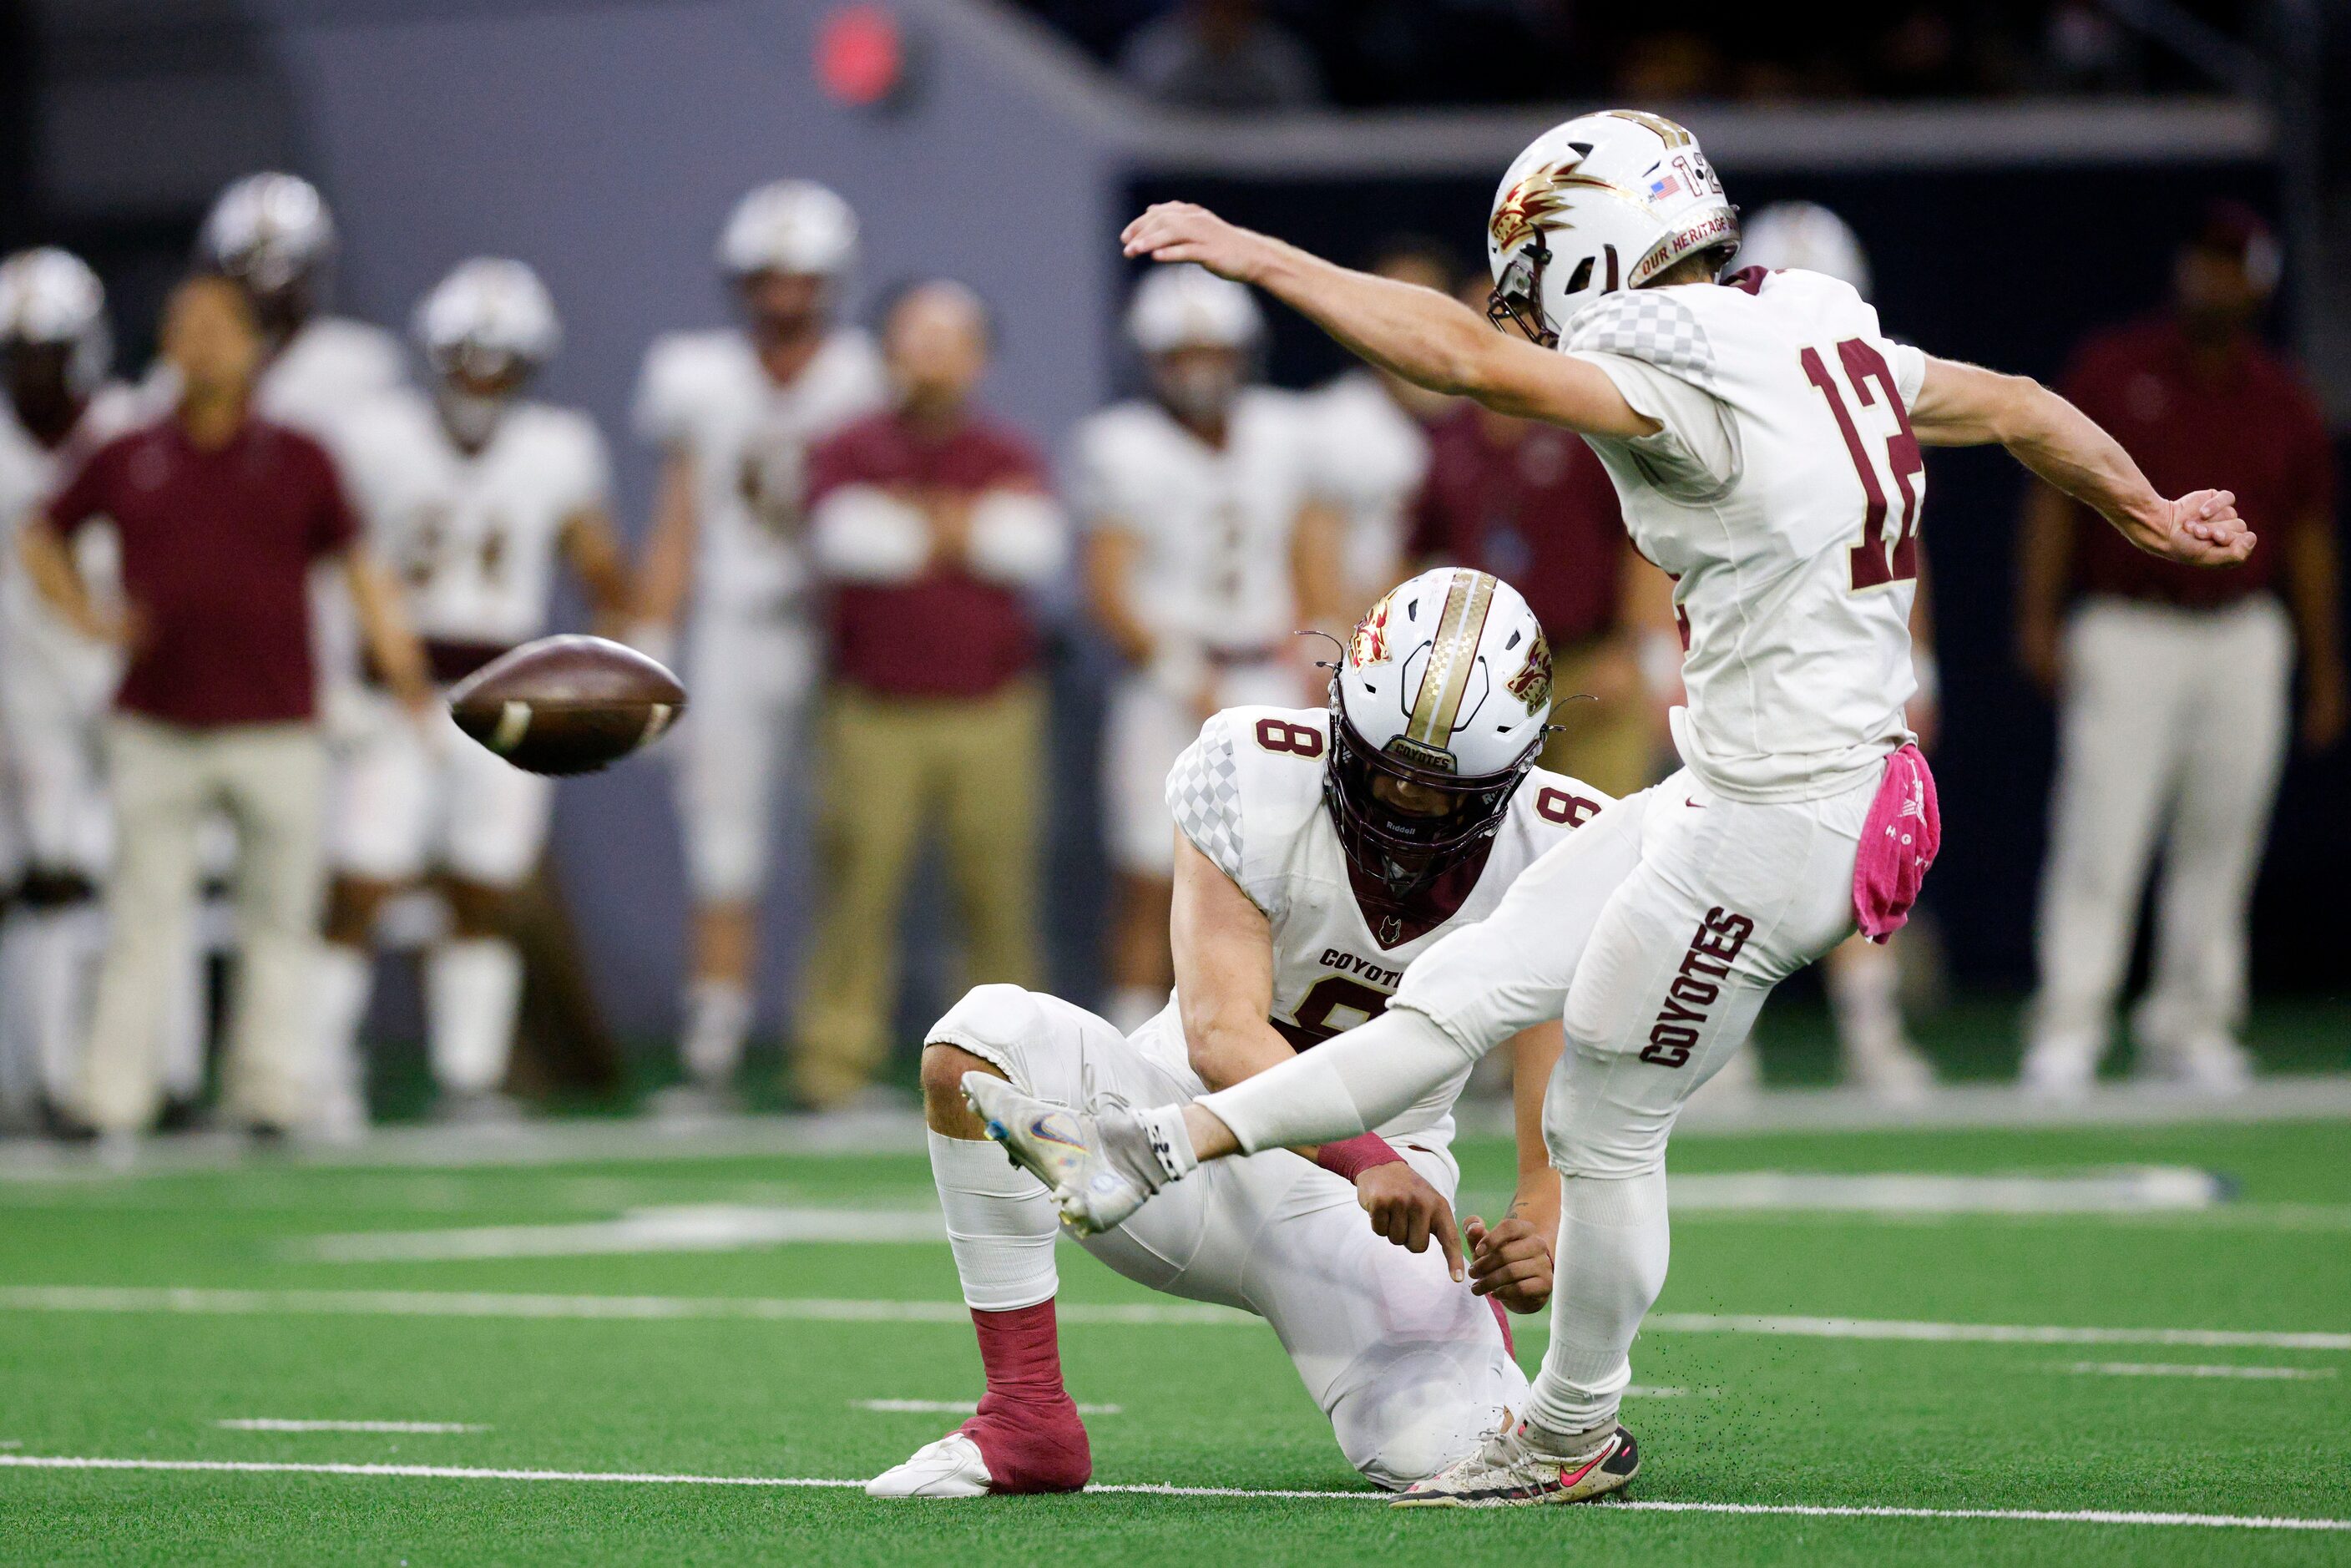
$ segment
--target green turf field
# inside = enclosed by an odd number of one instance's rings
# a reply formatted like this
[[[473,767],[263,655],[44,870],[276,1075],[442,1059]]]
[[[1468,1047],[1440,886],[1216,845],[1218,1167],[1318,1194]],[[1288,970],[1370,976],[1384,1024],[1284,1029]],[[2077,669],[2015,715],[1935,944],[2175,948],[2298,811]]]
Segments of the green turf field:
[[[1064,1358],[1078,1399],[1119,1409],[1090,1419],[1099,1482],[1335,1494],[1312,1497],[1136,1495],[887,1506],[831,1486],[690,1484],[677,1477],[819,1481],[867,1476],[956,1423],[955,1415],[869,1409],[866,1402],[972,1399],[978,1372],[946,1247],[919,1236],[927,1171],[915,1155],[664,1159],[530,1166],[259,1166],[179,1174],[14,1176],[0,1194],[0,1556],[9,1561],[405,1563],[1520,1561],[1722,1563],[2351,1563],[2351,1533],[2166,1522],[1736,1512],[1656,1507],[1395,1514],[1364,1497],[1263,1325],[1165,1304],[1064,1249]],[[2311,1123],[2061,1131],[1682,1137],[1677,1175],[1757,1172],[2043,1174],[2151,1164],[2225,1174],[2234,1199],[2200,1210],[2083,1217],[1701,1210],[1678,1214],[1672,1281],[1636,1351],[1628,1419],[1645,1444],[1640,1504],[2218,1515],[2351,1522],[2351,1124]],[[773,1241],[713,1249],[514,1256],[517,1249],[647,1244],[614,1219],[653,1209],[659,1237],[786,1213],[837,1225],[852,1207],[916,1238],[879,1243]],[[33,1466],[41,1458],[564,1473],[557,1477]],[[1481,1140],[1464,1148],[1471,1203],[1505,1186],[1508,1149]],[[445,1232],[426,1248],[501,1255],[366,1260],[389,1232]],[[251,1430],[252,1420],[445,1423],[450,1431]],[[2232,1331],[2168,1342],[2144,1330]]]

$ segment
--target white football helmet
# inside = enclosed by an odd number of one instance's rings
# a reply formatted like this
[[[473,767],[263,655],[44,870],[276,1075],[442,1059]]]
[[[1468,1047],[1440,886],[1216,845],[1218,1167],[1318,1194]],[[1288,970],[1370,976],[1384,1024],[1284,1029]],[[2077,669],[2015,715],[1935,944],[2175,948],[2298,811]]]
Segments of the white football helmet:
[[[1853,229],[1834,211],[1812,202],[1792,201],[1770,204],[1742,224],[1741,247],[1731,264],[1733,268],[1758,267],[1770,270],[1797,268],[1823,274],[1849,284],[1866,299],[1871,294],[1871,274],[1865,253]]]
[[[217,197],[199,233],[199,251],[204,262],[262,293],[273,293],[318,270],[331,257],[337,237],[331,215],[315,186],[297,175],[263,172],[232,182]]]
[[[1265,328],[1262,315],[1249,287],[1190,264],[1152,267],[1134,288],[1124,322],[1130,340],[1144,355],[1156,356],[1186,348],[1205,347],[1246,350],[1255,347]]]
[[[89,395],[102,381],[111,362],[110,333],[104,309],[104,289],[97,275],[76,256],[53,246],[17,252],[0,262],[0,345],[16,343],[68,346],[66,371],[68,388],[76,395]]]
[[[1469,857],[1499,829],[1513,793],[1541,750],[1552,706],[1552,657],[1541,626],[1518,591],[1483,571],[1445,567],[1411,578],[1382,598],[1355,627],[1330,685],[1332,741],[1325,775],[1325,799],[1345,850],[1360,869],[1381,879],[1393,895],[1407,893]]]
[[[839,279],[855,264],[859,234],[855,214],[842,198],[823,185],[802,180],[782,180],[756,188],[737,202],[716,246],[718,264],[728,276],[741,279],[765,271]]]
[[[443,372],[462,364],[489,365],[504,359],[537,368],[552,358],[560,347],[560,327],[550,295],[534,271],[521,261],[477,256],[459,264],[418,304],[412,330],[431,362]]]
[[[1514,160],[1498,189],[1489,220],[1488,251],[1494,285],[1489,314],[1498,326],[1513,325],[1539,344],[1555,346],[1568,320],[1591,301],[1622,287],[1642,287],[1681,261],[1713,251],[1728,259],[1740,239],[1738,214],[1689,131],[1650,112],[1617,110],[1579,116],[1543,133]]]

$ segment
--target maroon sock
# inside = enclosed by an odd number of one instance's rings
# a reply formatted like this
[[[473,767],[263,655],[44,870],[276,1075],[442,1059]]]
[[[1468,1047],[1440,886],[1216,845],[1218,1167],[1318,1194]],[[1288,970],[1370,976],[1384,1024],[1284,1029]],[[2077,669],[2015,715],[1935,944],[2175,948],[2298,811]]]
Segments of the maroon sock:
[[[976,1415],[959,1429],[977,1445],[992,1479],[991,1490],[1002,1493],[1067,1492],[1082,1488],[1091,1476],[1090,1448],[1084,1427],[1061,1380],[1054,1301],[1050,1300],[1009,1312],[972,1311],[987,1385]]]

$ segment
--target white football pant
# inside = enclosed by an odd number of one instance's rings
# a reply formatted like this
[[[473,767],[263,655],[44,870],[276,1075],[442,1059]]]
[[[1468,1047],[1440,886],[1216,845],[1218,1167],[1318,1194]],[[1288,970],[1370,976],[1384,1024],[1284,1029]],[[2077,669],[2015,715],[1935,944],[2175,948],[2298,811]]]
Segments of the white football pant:
[[[1664,1280],[1669,1246],[1663,1151],[1682,1103],[1739,1048],[1772,987],[1840,942],[1854,927],[1852,884],[1858,836],[1879,784],[1876,779],[1820,800],[1761,805],[1719,798],[1687,770],[1610,807],[1520,874],[1491,917],[1446,936],[1411,966],[1385,1015],[1251,1080],[1203,1099],[1250,1151],[1350,1136],[1389,1117],[1519,1030],[1563,1015],[1568,1045],[1545,1097],[1544,1131],[1551,1159],[1564,1179],[1551,1344],[1528,1406],[1538,1425],[1577,1434],[1612,1422],[1630,1375],[1628,1347]]]
[[[1152,1201],[1123,1228],[1081,1244],[1119,1274],[1167,1294],[1247,1310],[1270,1322],[1353,1467],[1382,1487],[1399,1488],[1439,1472],[1524,1402],[1526,1379],[1507,1351],[1492,1306],[1450,1279],[1439,1249],[1415,1255],[1374,1234],[1350,1183],[1282,1149],[1209,1166]],[[1143,1105],[1195,1098],[1206,1088],[1187,1066],[1171,1012],[1126,1039],[1097,1016],[1054,998],[1005,984],[971,990],[926,1036],[992,1062],[1026,1093],[1074,1108],[1106,1092]],[[933,1136],[933,1163],[967,1302],[981,1311],[1009,1311],[1055,1295],[1054,1210],[1044,1187],[988,1145]],[[1416,1139],[1398,1151],[1451,1201],[1459,1174],[1446,1148]]]
[[[2133,1019],[2141,1048],[2169,1056],[2232,1039],[2245,1006],[2247,907],[2289,738],[2294,637],[2286,613],[2274,599],[2257,595],[2226,610],[2196,612],[2104,598],[2075,610],[2065,630],[2058,765],[2036,939],[2042,982],[2032,1016],[2030,1050],[2063,1061],[2083,1079],[2104,1052],[2150,864],[2160,841],[2164,859],[2151,990]]]

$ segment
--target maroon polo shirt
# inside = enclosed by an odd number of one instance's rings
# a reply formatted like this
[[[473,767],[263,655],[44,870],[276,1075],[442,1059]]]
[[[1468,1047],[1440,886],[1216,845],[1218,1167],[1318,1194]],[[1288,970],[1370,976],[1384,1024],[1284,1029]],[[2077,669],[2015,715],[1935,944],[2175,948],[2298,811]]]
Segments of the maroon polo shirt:
[[[189,728],[308,721],[314,716],[316,698],[308,584],[312,564],[348,549],[359,532],[328,455],[313,440],[288,429],[252,418],[218,451],[198,450],[174,417],[116,437],[93,452],[47,508],[51,524],[68,538],[101,517],[112,520],[120,536],[123,588],[140,635],[114,701],[119,709]]]
[[[2287,361],[2250,339],[2217,371],[2199,369],[2179,326],[2168,318],[2129,326],[2093,338],[2078,353],[2062,386],[2065,394],[2121,443],[2161,495],[2175,497],[2199,488],[2230,488],[2261,543],[2243,566],[2229,570],[2201,570],[2157,559],[2137,549],[2088,509],[2075,506],[2072,586],[2078,593],[2111,595],[2193,608],[2219,608],[2271,587],[2278,575],[2289,531],[2330,517],[2333,497],[2333,459],[2321,408]]]
[[[1474,406],[1462,406],[1430,428],[1431,461],[1414,517],[1413,557],[1454,561],[1490,572],[1520,591],[1555,650],[1571,650],[1616,629],[1625,537],[1615,489],[1602,464],[1580,437],[1552,426],[1521,423],[1515,441],[1495,435],[1490,419]]]
[[[831,593],[828,610],[834,677],[877,695],[911,698],[976,698],[991,694],[1033,668],[1037,639],[1027,607],[1018,590],[977,577],[962,566],[933,563],[918,578],[894,584],[839,584]],[[945,435],[920,431],[894,411],[872,415],[842,429],[811,451],[810,499],[812,505],[840,487],[859,484],[973,497],[998,488],[1042,489],[1045,471],[1038,454],[1020,434],[976,414]]]

